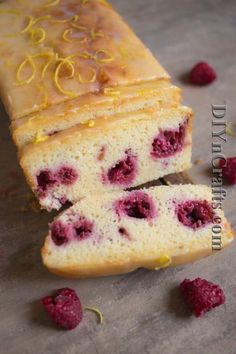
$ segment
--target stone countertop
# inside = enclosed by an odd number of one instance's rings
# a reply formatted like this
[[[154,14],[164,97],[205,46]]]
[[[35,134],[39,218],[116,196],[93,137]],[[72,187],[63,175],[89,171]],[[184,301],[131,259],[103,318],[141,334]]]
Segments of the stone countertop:
[[[17,354],[138,354],[183,354],[236,354],[236,282],[235,271],[236,267],[235,242],[231,247],[215,256],[201,260],[193,264],[158,271],[149,271],[141,269],[127,275],[97,279],[73,280],[60,278],[50,274],[42,266],[39,252],[47,226],[53,215],[45,212],[37,213],[30,210],[24,212],[25,206],[29,204],[29,192],[16,161],[16,152],[9,135],[7,118],[2,109],[0,136],[0,176],[1,180],[0,197],[0,353]],[[194,130],[193,161],[202,160],[201,164],[192,167],[190,174],[195,183],[211,184],[210,170],[211,166],[212,120],[211,105],[227,102],[226,120],[236,123],[236,107],[235,103],[236,71],[236,2],[232,0],[225,1],[221,0],[114,0],[111,1],[169,72],[175,83],[183,88],[184,102],[194,108],[195,113]],[[98,307],[103,313],[105,320],[104,325],[97,325],[95,314],[87,312],[84,320],[78,329],[70,332],[65,332],[54,327],[42,310],[38,300],[59,287],[72,287],[78,292],[84,305]],[[176,286],[185,278],[193,278],[199,276],[220,284],[224,288],[226,296],[226,304],[198,319],[189,315],[180,300]],[[208,61],[217,71],[218,79],[213,85],[205,87],[196,87],[186,84],[185,73],[199,60]],[[226,186],[227,197],[224,203],[226,213],[235,229],[236,225],[236,187]],[[236,137],[227,137],[227,142],[222,144],[225,154],[231,156],[236,155]]]

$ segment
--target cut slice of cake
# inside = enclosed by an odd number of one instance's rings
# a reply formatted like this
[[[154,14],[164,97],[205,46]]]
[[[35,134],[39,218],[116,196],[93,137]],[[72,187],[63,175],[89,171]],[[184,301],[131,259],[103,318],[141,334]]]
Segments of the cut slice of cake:
[[[50,230],[42,250],[43,263],[52,272],[62,276],[79,277],[108,275],[128,272],[140,267],[155,269],[191,262],[201,257],[211,255],[215,237],[212,228],[215,223],[221,229],[219,244],[222,248],[229,244],[233,239],[233,230],[225,218],[222,210],[214,209],[212,205],[212,196],[211,189],[205,186],[187,185],[163,186],[129,192],[123,191],[119,192],[89,195],[67,210],[59,215],[50,226]]]
[[[168,174],[185,170],[190,167],[191,149],[192,113],[189,108],[181,106],[173,109],[162,109],[152,112],[136,112],[101,118],[88,124],[81,124],[65,131],[52,136],[39,144],[30,144],[23,148],[20,154],[20,163],[30,186],[38,198],[42,207],[49,209],[59,209],[64,202],[69,201],[73,203],[90,194],[98,191],[102,192],[133,187],[161,177]]]
[[[91,95],[96,101],[96,96],[105,103],[112,96],[120,95],[120,101],[127,96],[132,89],[143,93],[142,97],[139,97],[139,105],[143,100],[143,106],[147,100],[145,92],[145,83],[150,82],[154,83],[160,80],[169,80],[168,74],[123,20],[105,0],[61,0],[49,2],[42,0],[20,1],[11,0],[0,3],[0,31],[1,35],[0,58],[0,88],[3,101],[11,119],[15,120],[23,117],[33,112],[38,112],[53,105],[79,97],[84,97],[86,102]],[[122,88],[129,87],[128,92]]]
[[[52,106],[40,112],[34,113],[20,119],[13,120],[11,124],[11,130],[14,141],[18,148],[22,147],[26,144],[44,139],[58,132],[62,131],[82,122],[85,123],[103,116],[111,116],[115,114],[126,113],[147,110],[157,110],[161,108],[177,107],[181,100],[180,89],[166,81],[161,80],[158,82],[151,82],[142,84],[142,89],[139,84],[132,86],[121,87],[119,91],[111,90],[107,96],[99,93],[84,95],[75,99]]]

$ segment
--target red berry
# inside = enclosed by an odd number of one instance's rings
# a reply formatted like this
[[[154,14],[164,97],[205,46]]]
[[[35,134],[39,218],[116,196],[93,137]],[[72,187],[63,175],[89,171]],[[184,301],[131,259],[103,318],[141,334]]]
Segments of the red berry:
[[[189,74],[190,82],[195,85],[207,85],[213,82],[217,77],[215,70],[207,63],[205,62],[199,62],[193,67]]]
[[[221,159],[219,163],[219,167],[221,167],[223,176],[228,182],[229,183],[233,185],[234,184],[236,184],[236,157],[229,157],[231,158],[227,158],[226,161],[223,159]]]
[[[148,194],[141,191],[133,191],[127,197],[116,202],[115,205],[116,212],[119,216],[126,215],[130,217],[131,217],[139,219],[150,219],[156,216],[156,209],[154,204],[151,198]]]
[[[213,222],[213,217],[214,215],[212,207],[208,201],[204,200],[187,200],[177,205],[176,210],[177,216],[179,221],[184,225],[192,228],[195,230],[208,224]]]
[[[160,132],[154,139],[152,143],[152,146],[151,155],[154,159],[170,157],[171,156],[182,150],[183,147],[186,134],[186,130],[187,120],[186,122],[180,125],[177,129],[173,130],[165,130]]]
[[[113,166],[109,169],[107,175],[108,181],[112,184],[128,186],[132,184],[136,176],[137,172],[137,157],[133,155],[131,151],[128,149],[125,153],[125,155],[124,159],[120,160]]]
[[[201,278],[197,278],[193,280],[185,279],[180,285],[180,290],[185,301],[187,305],[196,317],[198,317],[202,315],[206,312],[222,304],[224,304],[225,300],[224,292],[219,286]]]
[[[57,290],[54,296],[47,296],[42,299],[42,303],[46,311],[54,322],[61,327],[65,329],[69,330],[73,329],[78,326],[81,321],[83,317],[83,313],[81,303],[79,298],[74,290],[67,288],[64,288]]]

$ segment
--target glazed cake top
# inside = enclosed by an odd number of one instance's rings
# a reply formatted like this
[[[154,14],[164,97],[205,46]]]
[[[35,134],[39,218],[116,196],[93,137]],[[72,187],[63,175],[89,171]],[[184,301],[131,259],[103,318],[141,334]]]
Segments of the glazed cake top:
[[[113,95],[118,87],[156,80],[169,78],[167,73],[122,19],[105,0],[6,0],[0,4],[0,83],[1,95],[6,108],[12,120],[20,118],[30,113],[39,111],[55,104],[90,93],[101,92],[105,95]]]

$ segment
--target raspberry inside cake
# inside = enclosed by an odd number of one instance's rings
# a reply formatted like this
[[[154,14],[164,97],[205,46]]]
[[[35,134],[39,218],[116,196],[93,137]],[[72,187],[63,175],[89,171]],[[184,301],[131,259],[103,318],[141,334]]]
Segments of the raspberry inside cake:
[[[23,149],[20,161],[30,185],[38,198],[41,205],[49,210],[60,208],[62,203],[65,199],[73,203],[85,196],[99,190],[103,192],[134,187],[171,173],[182,171],[190,167],[191,147],[191,110],[186,107],[182,106],[174,109],[165,109],[151,113],[137,112],[127,115],[118,115],[113,117],[100,119],[91,127],[87,125],[80,125],[51,137],[49,141],[45,141],[38,145],[30,145]],[[168,142],[162,149],[165,154],[157,154],[157,147],[154,154],[153,142],[161,136],[165,136],[167,131]]]
[[[211,204],[212,195],[210,188],[204,186],[188,185],[180,186],[162,186],[128,192],[123,191],[110,193],[96,194],[84,198],[59,216],[52,223],[42,251],[43,262],[51,271],[61,275],[74,276],[88,276],[114,274],[131,271],[139,267],[156,268],[188,262],[204,256],[212,254],[212,226],[221,216],[222,238],[222,248],[233,240],[233,231],[224,216],[222,210],[213,210]]]

